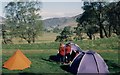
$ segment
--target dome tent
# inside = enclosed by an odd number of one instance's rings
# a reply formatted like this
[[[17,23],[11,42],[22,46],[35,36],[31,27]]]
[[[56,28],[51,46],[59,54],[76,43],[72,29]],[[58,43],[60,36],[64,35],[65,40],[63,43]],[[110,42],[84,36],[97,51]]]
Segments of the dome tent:
[[[65,45],[69,44],[71,46],[71,50],[77,52],[75,51],[82,52],[82,50],[77,44],[70,42],[69,42]]]
[[[71,43],[71,50],[78,51],[78,52],[82,52],[82,50],[77,44]]]
[[[78,53],[82,52],[82,49],[79,47],[80,46],[72,42],[67,42],[69,43],[66,43],[64,47],[66,47],[66,45],[70,45],[71,47],[71,53],[70,51],[71,61],[72,61]]]
[[[8,69],[11,70],[22,70],[26,68],[30,67],[31,61],[19,50],[18,50],[4,63],[3,67]]]
[[[73,61],[70,66],[70,72],[75,73],[73,74],[86,73],[109,73],[108,68],[108,67],[101,56],[97,53],[93,51],[89,50],[90,51],[82,52],[76,56],[73,60]]]

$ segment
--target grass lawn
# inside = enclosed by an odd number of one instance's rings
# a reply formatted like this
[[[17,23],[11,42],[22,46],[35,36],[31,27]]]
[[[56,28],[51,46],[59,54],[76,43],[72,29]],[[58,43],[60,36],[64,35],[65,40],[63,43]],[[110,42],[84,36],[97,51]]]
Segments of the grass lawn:
[[[34,42],[39,43],[44,43],[55,42],[53,41],[57,38],[55,37],[59,34],[50,32],[49,33],[45,32],[43,32],[40,36],[36,37],[36,41]],[[23,39],[16,37],[12,39],[13,43],[16,44],[27,44],[27,41]]]
[[[25,73],[23,72],[28,73],[68,73],[68,72],[64,70],[59,66],[61,66],[60,64],[53,61],[49,61],[49,57],[52,55],[56,55],[57,51],[55,50],[22,50],[23,53],[30,59],[32,63],[31,67],[22,71],[11,71],[4,68],[3,67],[3,71],[2,69],[3,73]],[[118,55],[116,51],[112,52],[114,51],[109,51],[109,54],[108,51],[101,51],[103,52],[97,51],[104,59],[107,63],[107,64],[109,67],[110,72],[113,73],[118,72],[120,69],[117,65],[118,60],[117,56],[118,58]],[[6,50],[4,50],[3,53],[3,62],[4,62],[16,51],[14,50],[10,51]]]
[[[39,73],[37,74],[48,73],[66,73],[70,74],[70,73],[66,71],[61,68],[61,64],[53,61],[49,61],[49,57],[52,55],[56,55],[57,53],[58,48],[59,44],[59,42],[52,42],[48,43],[41,43],[37,44],[39,43],[33,44],[19,44],[7,45],[3,45],[2,58],[3,61],[1,62],[4,62],[14,53],[16,49],[18,49],[22,50],[22,51],[32,62],[32,63],[31,67],[26,69],[22,71],[11,71],[4,68],[2,70],[3,73],[8,73],[8,74],[9,75],[9,73]],[[109,71],[112,73],[120,72],[120,64],[118,62],[118,54],[119,56],[118,52],[120,49],[118,46],[118,41],[120,40],[116,37],[112,38],[106,39],[100,39],[92,41],[91,40],[79,41],[73,41],[76,43],[84,50],[86,50],[91,49],[96,51],[97,52],[103,57],[107,64],[109,68]]]

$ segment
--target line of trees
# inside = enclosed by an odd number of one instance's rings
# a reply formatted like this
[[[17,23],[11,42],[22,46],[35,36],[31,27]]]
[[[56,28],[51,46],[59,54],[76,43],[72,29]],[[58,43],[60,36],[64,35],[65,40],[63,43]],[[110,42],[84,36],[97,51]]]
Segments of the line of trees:
[[[22,38],[20,39],[24,39],[29,43],[33,43],[35,42],[35,38],[41,33],[43,28],[40,14],[41,3],[39,2],[34,1],[30,2],[10,2],[6,5],[4,9],[5,9],[5,18],[6,16],[5,24],[2,25],[2,32],[3,40],[3,44],[6,44],[10,42],[8,41],[12,42],[12,38],[17,37]]]
[[[120,1],[118,2],[111,2],[113,3],[105,2],[91,2],[85,1],[84,4],[84,6],[82,7],[84,11],[80,17],[75,20],[78,22],[77,28],[76,26],[74,29],[74,31],[71,31],[75,33],[79,41],[80,40],[82,39],[82,33],[86,33],[90,40],[91,39],[95,39],[95,35],[93,34],[98,33],[99,33],[99,37],[102,38],[108,38],[112,36],[112,33],[116,34],[118,37],[120,34]],[[66,26],[60,34],[60,36],[57,36],[56,41],[58,40],[59,41],[64,41],[64,39],[69,39],[67,38],[71,37],[71,33],[67,33],[67,32],[71,32],[70,28],[69,27],[66,31],[65,28],[66,30]],[[64,34],[61,33],[65,32],[64,33]]]
[[[107,37],[105,38],[111,37],[112,33],[115,33],[116,35],[120,35],[120,9],[119,11],[120,7],[120,1],[118,2],[114,2],[110,3],[106,2],[84,2],[83,11],[84,9],[84,11],[81,17],[79,18],[77,18],[77,20],[78,24],[77,29],[80,28],[81,28],[83,29],[75,32],[84,32],[88,34],[86,35],[88,35],[90,39],[92,39],[94,34],[97,33],[101,34],[100,35],[100,39],[101,38]]]

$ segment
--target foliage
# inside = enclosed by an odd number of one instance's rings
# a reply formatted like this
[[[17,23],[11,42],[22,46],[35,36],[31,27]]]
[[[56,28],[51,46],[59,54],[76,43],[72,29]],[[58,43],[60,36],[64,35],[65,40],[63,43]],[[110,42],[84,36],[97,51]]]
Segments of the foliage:
[[[60,33],[62,30],[60,28],[56,27],[53,29],[54,34],[55,33]]]
[[[108,20],[110,24],[109,29],[113,29],[113,31],[112,32],[117,33],[115,34],[120,35],[120,9],[119,11],[120,7],[120,0],[119,2],[113,3],[112,3],[108,6],[109,10],[107,12]],[[110,30],[109,33],[112,33],[111,32]],[[108,35],[111,36],[110,34]]]
[[[64,36],[68,36],[73,34],[71,28],[71,26],[66,26],[66,28],[65,26],[63,30],[60,34]]]
[[[94,37],[94,34],[99,32],[101,38],[107,37],[107,38],[111,36],[113,32],[114,34],[115,32],[118,36],[119,35],[119,31],[118,29],[120,28],[119,21],[120,23],[119,19],[120,20],[118,15],[120,14],[119,11],[120,2],[113,3],[105,2],[86,2],[85,0],[84,5],[83,7],[84,11],[81,17],[79,19],[78,17],[76,21],[79,23],[77,27],[80,28],[78,27],[82,27],[83,29],[89,37],[91,40],[93,35]]]
[[[73,31],[71,27],[72,26],[66,26],[66,28],[65,26],[63,30],[60,34],[60,36],[57,36],[55,41],[68,41],[72,40],[71,37],[73,35]]]
[[[82,41],[82,37],[83,27],[77,26],[79,27],[75,27],[74,30],[75,28],[74,33],[76,33],[76,36],[73,38],[77,40],[81,39]]]
[[[29,43],[33,42],[34,44],[35,40],[35,36],[36,38],[37,36],[42,30],[42,21],[40,20],[41,18],[40,13],[39,15],[41,4],[40,2],[36,2],[32,1],[33,2],[9,2],[5,7],[5,17],[6,15],[5,27],[8,29],[4,29],[10,32],[8,34],[12,37],[19,37],[26,40]],[[3,35],[4,37],[6,36],[4,35]]]

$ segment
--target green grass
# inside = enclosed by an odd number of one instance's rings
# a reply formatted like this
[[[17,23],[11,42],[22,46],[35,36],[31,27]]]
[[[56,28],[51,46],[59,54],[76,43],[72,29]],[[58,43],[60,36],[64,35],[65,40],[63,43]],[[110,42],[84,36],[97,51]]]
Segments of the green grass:
[[[30,56],[26,54],[26,56],[30,59],[32,63],[31,68],[26,69],[22,71],[10,71],[6,69],[3,69],[3,73],[5,71],[7,73],[15,73],[20,72],[18,73],[27,72],[31,73],[29,72],[38,73],[42,73],[49,72],[47,73],[52,72],[56,72],[51,69],[53,64],[56,68],[57,64],[55,63],[51,64],[51,62],[49,62],[43,61],[41,57],[43,56],[41,55],[40,55],[36,54],[38,55],[32,54],[32,56]],[[4,57],[7,58],[8,58],[8,56]],[[59,68],[58,66],[57,68]],[[44,54],[44,56],[45,56],[45,55]],[[43,67],[43,65],[44,65],[44,66]]]
[[[39,73],[37,74],[44,73],[67,73],[67,72],[61,69],[60,66],[61,66],[60,63],[52,62],[51,60],[51,62],[47,60],[49,60],[49,56],[54,55],[57,53],[53,50],[54,51],[46,51],[42,52],[32,53],[33,52],[29,53],[25,52],[24,54],[30,59],[32,63],[31,67],[21,71],[11,71],[4,68],[3,68],[2,72],[5,73],[25,73],[23,72],[30,73]],[[6,54],[3,54],[3,62],[5,62],[12,54],[12,52],[9,56],[6,52]],[[23,53],[25,51],[24,49]]]
[[[14,44],[10,45],[12,44],[4,45],[2,46],[3,50],[6,49],[16,49],[29,50],[34,50],[32,49],[36,50],[43,49],[48,49],[46,50],[51,49],[58,49],[59,43],[57,42],[50,42],[52,43],[47,43],[33,44]]]
[[[49,32],[50,33],[44,32],[40,35],[42,36],[37,36],[35,42],[38,43],[43,43],[54,42],[56,38],[56,36],[59,34],[55,33]],[[18,37],[16,37],[12,39],[13,43],[16,44],[27,44],[27,41]]]
[[[87,49],[95,50],[93,49],[97,50],[95,49],[102,50],[120,50],[119,43],[118,45],[119,39],[118,37],[112,37],[110,38],[106,38],[94,40],[90,40],[78,41],[74,42],[77,43],[82,49],[86,50]]]
[[[11,71],[4,68],[3,68],[2,72],[5,73],[25,73],[23,72],[30,73],[70,73],[60,68],[61,65],[60,64],[53,61],[49,61],[49,57],[52,55],[56,55],[56,53],[57,55],[56,50],[52,50],[48,51],[50,50],[44,50],[42,53],[39,49],[38,51],[40,52],[31,52],[32,50],[28,52],[24,52],[27,50],[22,50],[23,53],[30,59],[32,63],[31,67],[21,71]],[[118,65],[117,61],[118,63],[118,58],[117,60],[118,54],[114,53],[100,52],[102,53],[99,53],[104,59],[106,62],[109,68],[109,71],[112,73],[118,72],[120,69],[120,67],[116,66]],[[13,50],[12,53],[9,53],[8,50],[4,50],[8,53],[4,53],[3,56],[3,62],[5,62],[14,52]]]
[[[3,61],[1,62],[4,62],[14,53],[16,49],[18,49],[22,50],[22,51],[32,62],[32,63],[31,67],[26,69],[22,71],[11,71],[4,68],[2,69],[3,73],[8,73],[8,74],[9,75],[9,73],[68,73],[70,73],[66,71],[62,69],[61,70],[60,64],[53,61],[48,61],[49,57],[49,56],[54,55],[58,54],[57,53],[58,48],[59,44],[59,42],[52,42],[50,43],[42,43],[36,44],[38,43],[34,44],[17,44],[5,45],[1,46],[3,47],[2,58]],[[109,68],[109,71],[112,73],[120,72],[120,64],[118,62],[118,58],[119,54],[118,51],[120,50],[118,42],[119,42],[119,38],[117,37],[111,37],[113,38],[108,38],[107,40],[107,38],[95,40],[89,40],[77,41],[73,41],[76,43],[84,50],[93,50],[99,53],[103,58],[106,62]]]
[[[113,37],[111,38],[107,38],[95,40],[89,40],[77,41],[73,41],[73,42],[78,44],[79,45],[81,49],[85,50],[89,49],[90,50],[120,50],[119,43],[118,45],[119,38],[117,37]],[[16,44],[2,45],[3,50],[6,49],[18,49],[27,50],[31,50],[36,49],[34,50],[45,49],[58,49],[59,43],[60,42],[51,42],[47,43],[42,43],[28,44]]]

